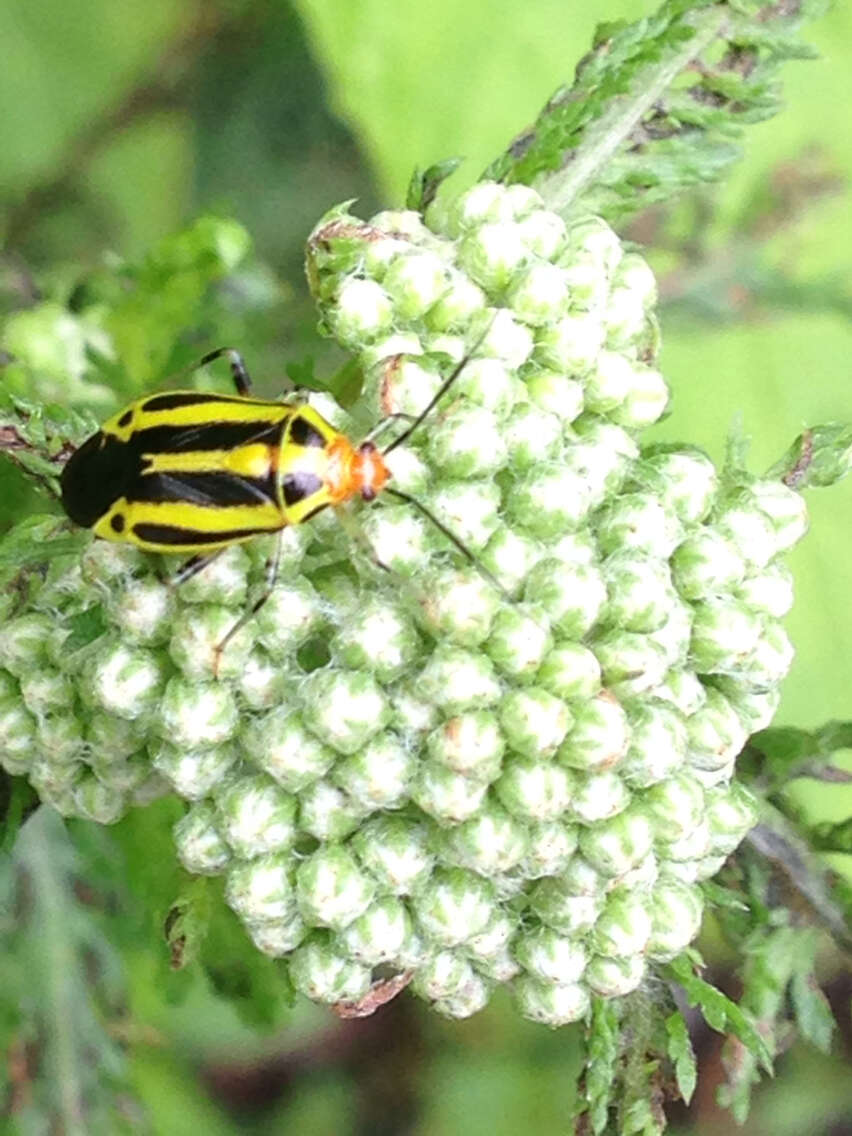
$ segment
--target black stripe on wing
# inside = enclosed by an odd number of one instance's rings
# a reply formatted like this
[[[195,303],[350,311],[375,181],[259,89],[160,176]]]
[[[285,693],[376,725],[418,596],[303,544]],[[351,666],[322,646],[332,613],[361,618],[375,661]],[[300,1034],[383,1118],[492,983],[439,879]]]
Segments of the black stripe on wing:
[[[224,471],[208,472],[173,472],[157,471],[150,473],[143,473],[133,485],[127,487],[124,494],[128,502],[172,503],[183,502],[202,507],[253,506],[272,503],[277,506],[274,476],[270,475],[264,478],[251,478]]]
[[[271,423],[267,420],[260,419],[246,422],[231,422],[225,421],[177,426],[165,425],[145,428],[135,432],[127,442],[141,455],[203,451],[230,451],[244,445],[259,443],[278,445],[281,434],[281,423]]]
[[[133,536],[139,541],[150,544],[174,547],[177,551],[181,548],[201,547],[227,543],[251,537],[269,531],[265,528],[249,527],[238,529],[229,529],[217,531],[195,530],[178,526],[146,522],[138,522],[132,526]]]

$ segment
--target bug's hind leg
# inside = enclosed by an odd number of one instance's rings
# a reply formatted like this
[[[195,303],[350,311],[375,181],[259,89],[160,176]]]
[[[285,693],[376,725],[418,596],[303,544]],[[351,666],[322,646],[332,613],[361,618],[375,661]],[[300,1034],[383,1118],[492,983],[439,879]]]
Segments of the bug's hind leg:
[[[252,392],[252,380],[241,353],[232,347],[222,346],[206,354],[199,360],[198,367],[202,367],[223,357],[227,357],[236,390],[241,397],[249,397]]]
[[[189,558],[167,581],[172,587],[177,587],[191,579],[220,556],[225,549],[223,547],[209,553],[198,554]]]
[[[277,580],[281,557],[282,539],[283,528],[278,531],[275,549],[267,568],[267,578],[263,592],[253,604],[244,611],[214,648],[213,655],[213,675],[218,678],[223,653],[229,643],[248,622],[258,613],[268,600],[274,589]]]

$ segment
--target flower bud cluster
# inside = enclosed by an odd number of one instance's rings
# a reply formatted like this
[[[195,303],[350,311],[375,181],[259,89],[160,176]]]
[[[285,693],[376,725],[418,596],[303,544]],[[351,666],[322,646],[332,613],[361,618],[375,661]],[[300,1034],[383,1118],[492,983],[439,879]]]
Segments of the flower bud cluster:
[[[365,223],[341,211],[320,223],[309,244],[309,276],[325,325],[365,369],[365,391],[344,428],[423,411],[455,365],[459,377],[424,425],[387,458],[395,486],[418,497],[479,561],[475,567],[416,509],[398,500],[355,506],[364,541],[356,543],[331,514],[284,533],[280,577],[269,603],[232,638],[214,675],[215,646],[263,585],[266,541],[231,548],[184,587],[169,589],[135,550],[98,542],[60,578],[48,575],[28,610],[7,621],[0,647],[0,764],[23,774],[62,812],[108,823],[159,792],[172,791],[189,803],[174,833],[180,858],[192,872],[225,875],[227,898],[261,952],[288,958],[295,987],[318,1001],[358,1000],[368,992],[376,967],[413,972],[413,990],[446,1016],[466,1017],[484,1006],[497,984],[510,983],[523,1015],[553,1026],[584,1017],[592,995],[616,998],[636,988],[654,963],[672,958],[695,937],[702,917],[701,882],[715,873],[756,819],[753,801],[731,776],[746,737],[770,722],[793,651],[779,622],[792,602],[790,575],[779,559],[806,530],[802,499],[779,482],[722,482],[707,456],[689,447],[639,447],[640,432],[666,412],[668,389],[655,364],[654,276],[594,217],[566,225],[528,188],[481,183],[458,199],[441,234],[410,212],[384,213]]]

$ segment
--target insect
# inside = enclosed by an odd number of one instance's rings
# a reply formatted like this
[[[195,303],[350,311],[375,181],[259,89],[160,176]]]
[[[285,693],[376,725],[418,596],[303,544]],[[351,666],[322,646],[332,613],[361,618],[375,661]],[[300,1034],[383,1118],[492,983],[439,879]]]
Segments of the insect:
[[[408,426],[381,451],[369,436],[356,446],[309,405],[254,399],[251,380],[239,351],[223,346],[203,356],[199,366],[227,357],[237,393],[233,396],[179,389],[141,398],[113,416],[69,457],[60,478],[62,504],[70,520],[106,540],[132,543],[148,552],[192,554],[171,580],[176,585],[191,578],[230,545],[305,522],[323,509],[339,506],[359,496],[368,503],[383,492],[412,504],[505,596],[505,589],[454,533],[417,499],[387,484],[392,474],[384,459],[420,427],[458,377],[470,357],[462,358],[418,416],[390,415],[379,422],[378,430],[393,418],[408,418]],[[227,643],[259,611],[275,587],[280,553],[280,541],[271,561],[264,591],[215,647],[214,674]]]

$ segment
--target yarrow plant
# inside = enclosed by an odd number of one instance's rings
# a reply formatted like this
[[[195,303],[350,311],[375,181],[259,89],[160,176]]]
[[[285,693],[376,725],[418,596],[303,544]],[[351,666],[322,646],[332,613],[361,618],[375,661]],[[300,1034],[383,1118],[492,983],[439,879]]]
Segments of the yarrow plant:
[[[0,763],[63,815],[108,824],[165,793],[187,802],[173,835],[178,857],[190,874],[223,877],[225,898],[260,952],[287,961],[291,982],[303,995],[350,1013],[368,1012],[406,985],[448,1018],[467,1018],[507,985],[522,1016],[553,1027],[581,1020],[602,1031],[609,1009],[635,992],[649,998],[661,974],[679,980],[693,1001],[709,1000],[685,953],[699,932],[710,881],[758,819],[759,803],[735,772],[747,739],[772,721],[794,650],[781,623],[794,598],[785,556],[807,530],[801,455],[761,477],[732,461],[721,471],[695,446],[647,444],[643,433],[666,413],[670,391],[659,369],[655,279],[645,260],[580,200],[554,211],[553,172],[524,185],[521,159],[435,210],[424,178],[418,208],[383,212],[365,221],[343,206],[321,218],[307,244],[308,279],[325,329],[354,359],[364,378],[360,396],[345,412],[328,394],[310,394],[310,403],[351,438],[359,439],[380,420],[418,416],[459,363],[459,377],[423,428],[387,457],[393,485],[421,501],[472,554],[472,564],[409,503],[384,499],[285,530],[277,584],[268,603],[231,639],[217,669],[215,647],[263,586],[269,541],[234,546],[182,587],[169,586],[153,559],[127,546],[88,540],[82,554],[57,556],[21,595],[8,595],[0,655]],[[728,1003],[719,1021],[759,1048],[747,1019]],[[689,1047],[671,1025],[668,1056]]]

